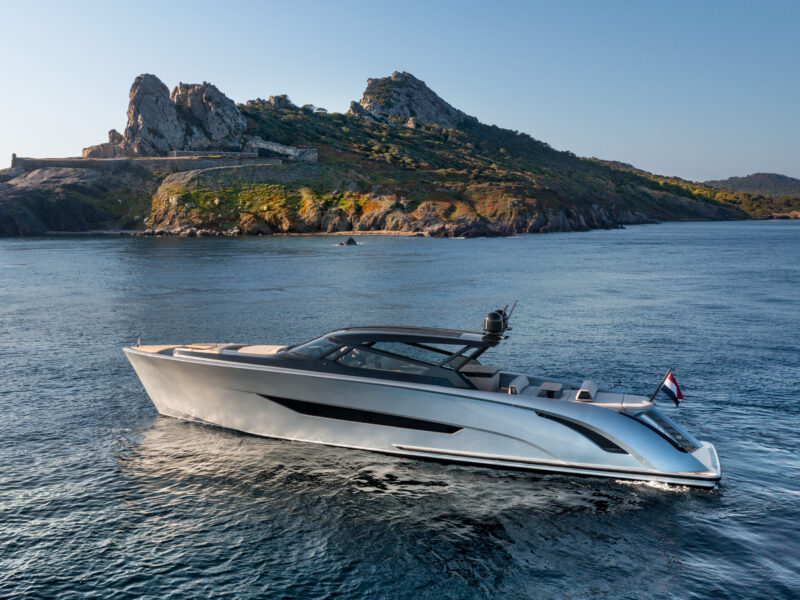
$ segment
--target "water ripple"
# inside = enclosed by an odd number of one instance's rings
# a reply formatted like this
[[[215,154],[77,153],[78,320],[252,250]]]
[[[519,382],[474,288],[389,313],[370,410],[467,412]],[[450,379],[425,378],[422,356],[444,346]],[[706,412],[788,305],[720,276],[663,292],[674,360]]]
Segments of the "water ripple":
[[[0,414],[0,597],[75,598],[313,597],[318,598],[798,598],[800,495],[800,373],[796,300],[800,292],[799,224],[759,223],[689,223],[580,234],[455,241],[418,238],[373,238],[356,253],[339,252],[323,238],[9,240],[0,242]],[[413,461],[356,451],[263,439],[158,416],[119,349],[142,331],[147,341],[235,340],[245,342],[290,343],[339,326],[384,322],[459,327],[479,324],[481,312],[519,296],[513,337],[495,351],[496,362],[537,372],[589,377],[647,394],[668,365],[675,368],[687,397],[676,417],[717,446],[725,469],[723,483],[711,492],[656,484],[513,472]]]

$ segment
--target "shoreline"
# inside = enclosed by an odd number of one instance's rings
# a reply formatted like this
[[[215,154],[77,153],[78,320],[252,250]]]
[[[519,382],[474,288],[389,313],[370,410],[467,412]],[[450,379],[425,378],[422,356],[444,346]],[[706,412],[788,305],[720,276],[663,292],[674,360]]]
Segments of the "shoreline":
[[[201,234],[188,232],[178,233],[171,231],[160,231],[156,233],[145,233],[141,230],[100,230],[78,231],[48,231],[41,235],[31,236],[14,236],[0,239],[7,239],[73,237],[135,237],[158,238],[178,238],[182,237],[217,238],[326,237],[382,236],[397,237],[418,237],[452,239],[463,239],[499,237],[512,238],[521,235],[545,235],[555,233],[587,233],[595,231],[603,231],[648,225],[659,225],[665,223],[722,223],[729,222],[798,221],[800,218],[774,217],[760,218],[718,220],[698,219],[685,219],[667,220],[654,223],[642,223],[625,225],[614,228],[601,228],[572,231],[555,231],[543,233],[535,232],[519,232],[507,235],[483,236],[431,236],[424,232],[381,230],[364,231],[352,230],[333,232],[286,232],[267,234],[251,234],[220,232],[214,232]]]

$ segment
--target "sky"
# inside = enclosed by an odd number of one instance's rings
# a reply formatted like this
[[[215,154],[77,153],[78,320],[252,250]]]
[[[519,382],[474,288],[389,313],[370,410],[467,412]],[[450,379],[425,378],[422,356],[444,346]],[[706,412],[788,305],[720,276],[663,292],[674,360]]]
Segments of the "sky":
[[[286,92],[297,105],[309,103],[342,113],[362,95],[368,77],[386,77],[396,70],[413,73],[451,104],[486,123],[526,132],[560,150],[569,150],[578,155],[626,162],[649,171],[699,181],[771,171],[800,178],[800,2],[638,1],[537,2],[471,1],[336,2],[172,1],[39,2],[35,0],[0,0],[0,169],[9,163],[11,155],[44,157],[79,156],[83,147],[106,141],[109,128],[124,131],[129,88],[138,73],[154,73],[171,88],[179,82],[209,81],[237,102]]]

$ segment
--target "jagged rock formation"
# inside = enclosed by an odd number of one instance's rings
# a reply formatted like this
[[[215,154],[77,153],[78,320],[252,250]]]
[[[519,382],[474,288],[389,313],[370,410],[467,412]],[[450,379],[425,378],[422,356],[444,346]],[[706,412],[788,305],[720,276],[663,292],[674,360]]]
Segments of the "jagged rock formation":
[[[112,129],[108,132],[109,142],[89,147],[83,149],[82,154],[82,158],[120,158],[128,156],[122,148],[123,136],[116,129]]]
[[[384,117],[399,117],[406,121],[412,118],[421,123],[431,124],[435,123],[447,128],[455,128],[465,121],[478,121],[474,118],[448,104],[434,92],[423,82],[407,72],[394,72],[391,77],[367,80],[368,85],[359,103],[351,102],[349,114],[378,120]]]
[[[186,129],[179,119],[175,105],[172,101],[167,86],[154,75],[142,74],[135,79],[129,94],[128,120],[122,145],[125,152],[132,156],[162,156],[173,150],[182,148]]]
[[[246,122],[233,101],[226,96],[214,85],[205,82],[201,84],[189,84],[179,83],[172,92],[171,99],[184,126],[185,134],[181,147],[171,148],[175,150],[199,150],[216,149],[237,151],[241,149],[246,128]]]
[[[128,122],[123,136],[114,130],[109,133],[109,142],[83,149],[84,158],[115,158],[123,156],[164,156],[172,150],[227,150],[236,151],[242,149],[246,124],[235,103],[210,83],[194,84],[179,83],[170,94],[167,86],[154,75],[142,73],[135,80],[129,93]]]
[[[259,98],[247,101],[246,106],[251,107],[260,107],[283,108],[291,108],[295,106],[286,94],[271,96],[266,100]]]

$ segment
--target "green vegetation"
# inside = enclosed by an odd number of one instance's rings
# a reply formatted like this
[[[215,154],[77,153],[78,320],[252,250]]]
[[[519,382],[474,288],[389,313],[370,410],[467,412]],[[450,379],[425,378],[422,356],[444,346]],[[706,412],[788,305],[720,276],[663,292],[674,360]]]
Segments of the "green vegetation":
[[[509,204],[515,199],[544,208],[584,207],[597,206],[643,213],[654,219],[703,218],[723,208],[730,217],[744,216],[739,209],[755,214],[753,206],[732,194],[675,178],[659,177],[621,164],[580,158],[569,152],[558,151],[526,134],[466,120],[459,129],[448,129],[435,125],[418,124],[412,129],[398,120],[381,123],[338,113],[311,113],[295,107],[283,108],[239,106],[248,123],[248,133],[289,145],[319,148],[321,163],[344,171],[357,171],[361,177],[358,185],[366,192],[376,187],[414,200],[448,204],[445,213],[448,217],[463,211],[465,198],[479,216],[494,217],[510,213]]]
[[[800,197],[783,196],[779,197],[726,190],[709,187],[707,184],[717,182],[709,182],[702,184],[691,182],[675,177],[663,177],[640,171],[629,165],[598,161],[613,168],[642,175],[658,183],[661,188],[674,194],[693,198],[704,201],[713,201],[721,205],[733,206],[755,218],[764,218],[774,215],[788,213],[794,211],[800,211]],[[777,176],[786,179],[792,179],[782,176]],[[746,178],[730,178],[734,179],[748,179]]]
[[[340,209],[354,220],[377,210],[387,211],[385,202],[376,203],[370,194],[397,197],[395,207],[408,214],[428,202],[442,223],[453,223],[464,217],[484,223],[511,222],[519,216],[524,224],[543,212],[552,215],[564,209],[574,221],[596,226],[622,221],[763,217],[798,209],[797,202],[729,192],[672,177],[657,176],[622,163],[580,158],[569,152],[558,151],[528,135],[467,120],[457,130],[419,123],[409,128],[401,118],[381,123],[344,114],[317,112],[303,107],[239,106],[247,121],[247,133],[286,145],[317,148],[321,162],[317,168],[294,162],[268,169],[244,167],[199,171],[197,176],[168,178],[153,200],[152,223],[190,223],[199,227],[236,227],[245,216],[267,224],[275,231],[308,231],[320,222],[320,211]]]
[[[800,179],[773,173],[757,173],[742,177],[733,177],[723,180],[710,181],[704,182],[708,186],[729,191],[768,196],[800,198]]]

